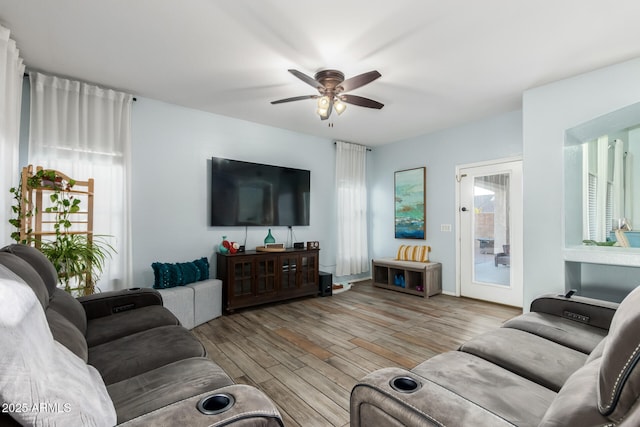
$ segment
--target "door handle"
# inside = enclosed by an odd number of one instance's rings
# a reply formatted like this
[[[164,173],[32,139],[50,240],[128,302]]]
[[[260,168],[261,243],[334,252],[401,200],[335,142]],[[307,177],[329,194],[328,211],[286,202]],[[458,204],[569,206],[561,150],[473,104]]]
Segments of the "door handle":
[[[466,212],[467,210],[467,208],[466,207],[462,207],[461,210],[461,211]]]

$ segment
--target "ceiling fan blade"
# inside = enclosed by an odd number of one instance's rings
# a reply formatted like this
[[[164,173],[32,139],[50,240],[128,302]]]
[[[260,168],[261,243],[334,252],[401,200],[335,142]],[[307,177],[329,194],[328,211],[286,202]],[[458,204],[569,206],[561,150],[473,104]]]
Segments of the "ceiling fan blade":
[[[383,109],[384,104],[371,99],[358,96],[354,95],[344,94],[339,95],[339,99],[347,103],[363,107],[378,109]]]
[[[365,85],[375,80],[382,75],[376,70],[372,71],[355,76],[348,79],[339,84],[338,87],[342,87],[342,91],[345,92],[350,91]]]
[[[295,76],[304,82],[317,89],[324,88],[322,84],[313,78],[299,71],[293,69],[289,69],[288,71]]]
[[[315,99],[319,97],[319,95],[307,95],[303,96],[300,96],[282,99],[274,101],[271,101],[271,104],[277,104],[302,100],[307,99]]]

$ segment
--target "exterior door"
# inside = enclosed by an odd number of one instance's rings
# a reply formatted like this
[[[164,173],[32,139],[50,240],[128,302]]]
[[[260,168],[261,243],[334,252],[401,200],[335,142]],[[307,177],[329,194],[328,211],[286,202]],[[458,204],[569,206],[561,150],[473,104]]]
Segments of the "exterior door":
[[[459,293],[463,296],[519,307],[523,305],[522,254],[522,160],[506,160],[478,165],[460,166],[457,171],[458,189],[458,223]]]

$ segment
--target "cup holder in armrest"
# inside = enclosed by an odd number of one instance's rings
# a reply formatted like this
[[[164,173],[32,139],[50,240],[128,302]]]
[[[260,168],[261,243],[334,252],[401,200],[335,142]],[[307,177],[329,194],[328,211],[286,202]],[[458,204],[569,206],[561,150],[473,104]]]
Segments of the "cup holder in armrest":
[[[129,291],[136,291],[142,289],[139,287],[131,287],[133,288],[128,288]]]
[[[412,378],[405,376],[400,376],[392,378],[389,383],[392,388],[397,391],[403,393],[411,393],[416,391],[421,388],[421,384],[417,381]]]
[[[197,405],[197,409],[202,413],[206,415],[214,415],[222,413],[230,409],[235,404],[235,400],[233,396],[229,394],[214,394],[201,398]]]

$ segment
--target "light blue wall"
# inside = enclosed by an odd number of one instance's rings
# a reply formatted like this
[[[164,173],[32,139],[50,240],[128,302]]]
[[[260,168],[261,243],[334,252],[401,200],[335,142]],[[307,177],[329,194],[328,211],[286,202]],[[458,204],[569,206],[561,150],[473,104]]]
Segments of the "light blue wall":
[[[245,227],[209,227],[209,200],[210,159],[214,156],[311,170],[311,224],[307,227],[294,227],[295,241],[319,240],[320,244],[320,269],[333,272],[335,260],[334,232],[335,228],[334,197],[335,149],[332,141],[266,126],[203,112],[139,97],[132,111],[132,195],[131,208],[132,220],[134,284],[138,286],[151,286],[153,282],[151,262],[183,262],[206,256],[215,264],[214,253],[224,234],[232,241],[245,242]],[[249,227],[246,248],[254,248],[262,243],[268,228]],[[286,243],[288,231],[286,227],[272,227],[272,233],[278,242]]]
[[[320,269],[335,272],[335,238],[336,228],[334,192],[335,148],[332,141],[186,108],[149,99],[139,98],[133,107],[132,126],[132,211],[134,284],[149,287],[154,279],[150,265],[155,261],[171,262],[188,261],[205,255],[215,264],[214,251],[224,234],[231,240],[244,242],[244,227],[212,227],[208,225],[209,158],[215,156],[308,169],[312,171],[311,226],[294,228],[296,241],[319,240],[321,245]],[[455,227],[450,233],[440,232],[440,224],[455,224],[455,165],[521,155],[522,138],[521,113],[516,111],[439,132],[375,148],[368,155],[368,181],[370,185],[370,257],[392,255],[399,244],[412,242],[395,239],[393,225],[393,171],[423,166],[427,167],[427,243],[433,247],[432,258],[443,263],[443,283],[445,291],[455,293]],[[246,246],[252,248],[261,244],[267,228],[249,228]],[[287,239],[287,228],[276,227],[271,230],[280,243]]]
[[[595,269],[597,265],[571,265],[566,270],[562,249],[564,245],[563,166],[563,143],[565,130],[584,122],[640,101],[640,58],[527,91],[523,94],[523,110],[492,117],[457,127],[375,148],[369,155],[368,174],[370,193],[370,254],[371,258],[392,255],[399,244],[417,242],[395,240],[393,226],[393,172],[423,166],[427,168],[427,243],[433,247],[432,259],[443,263],[443,290],[455,293],[455,228],[450,232],[440,232],[440,224],[455,224],[455,165],[522,155],[524,162],[524,278],[525,308],[536,295],[561,290],[567,281],[574,285],[576,276],[597,296],[608,294],[592,280],[617,276],[612,294],[621,293],[619,287],[633,288],[638,269],[618,268]],[[245,228],[216,228],[208,226],[208,159],[215,156],[308,169],[312,170],[311,226],[295,228],[295,241],[319,240],[321,244],[320,268],[331,273],[335,270],[335,222],[334,181],[335,149],[332,141],[203,112],[140,97],[133,107],[132,126],[132,222],[134,285],[150,286],[153,280],[150,264],[155,261],[184,261],[203,256],[211,258],[222,236],[241,242],[245,239]],[[249,249],[261,243],[268,230],[250,227],[246,243]],[[28,115],[23,109],[23,125],[21,137],[21,163],[26,157]],[[277,240],[284,242],[287,236],[287,228],[273,228]]]
[[[456,212],[455,193],[456,189],[455,170],[457,165],[518,156],[522,155],[522,120],[520,111],[514,111],[434,133],[374,148],[372,156],[370,186],[370,216],[371,254],[373,258],[394,255],[399,244],[428,244],[433,248],[429,259],[443,263],[443,291],[455,294],[456,259],[455,224]],[[426,241],[394,239],[394,198],[393,187],[395,171],[414,168],[426,166]],[[440,224],[452,224],[452,232],[440,232]]]
[[[587,121],[640,101],[640,58],[530,90],[525,92],[523,98],[523,130],[524,222],[524,277],[525,307],[536,296],[543,293],[562,291],[565,287],[565,274],[572,275],[581,270],[583,278],[592,273],[593,266],[584,266],[577,270],[574,265],[566,271],[563,256],[564,239],[563,148],[565,131]],[[621,276],[630,276],[627,268],[620,267]],[[638,283],[628,280],[626,285],[629,290]],[[600,289],[596,296],[607,294]],[[612,273],[611,268],[607,267],[608,274]],[[574,278],[566,278],[573,283]]]

